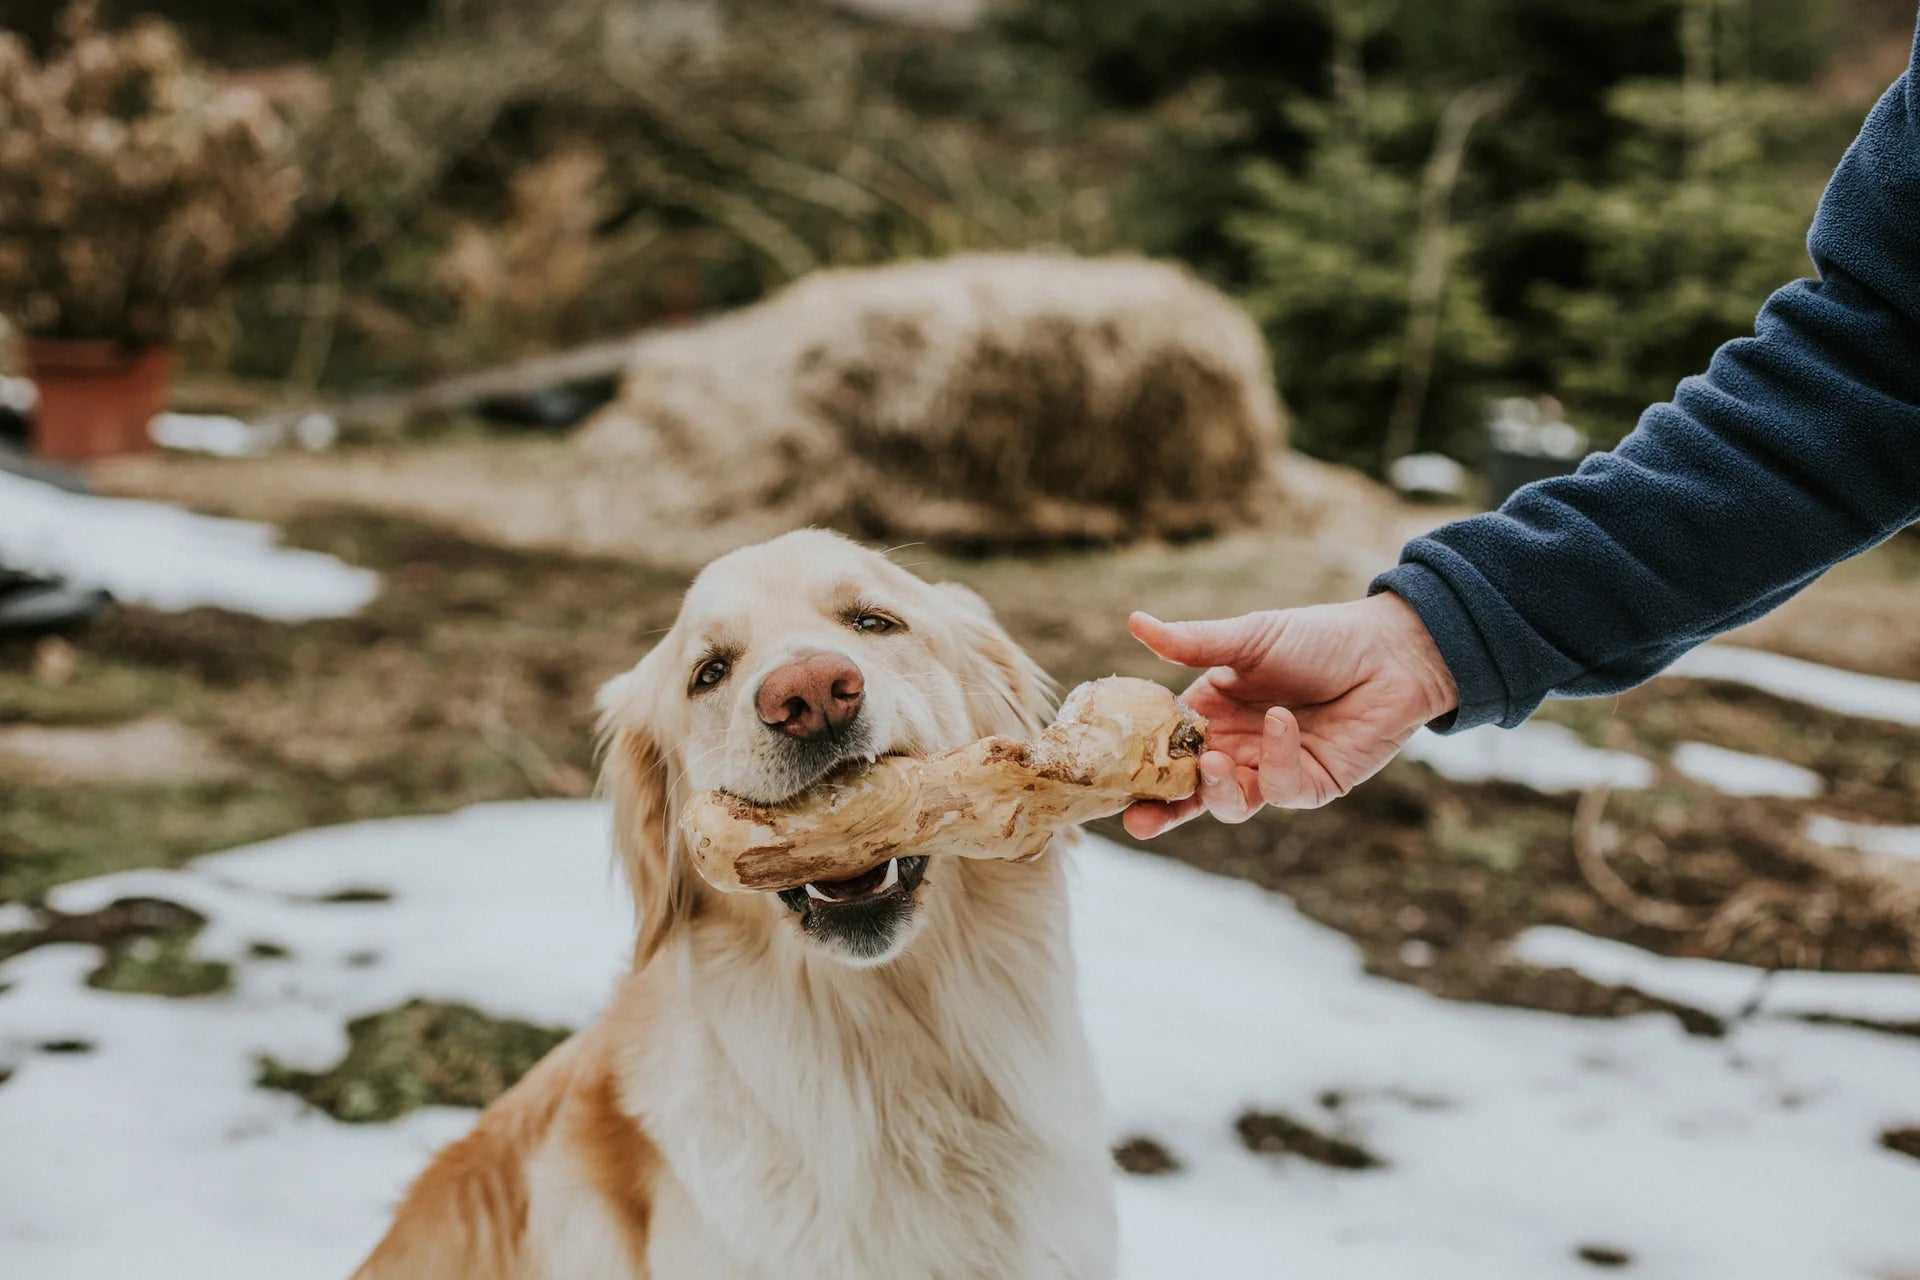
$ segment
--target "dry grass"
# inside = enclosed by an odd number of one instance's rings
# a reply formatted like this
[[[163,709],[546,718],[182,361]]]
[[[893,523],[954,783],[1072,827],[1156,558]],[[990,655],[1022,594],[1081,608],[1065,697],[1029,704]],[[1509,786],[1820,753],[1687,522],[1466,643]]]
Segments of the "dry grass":
[[[1263,337],[1238,305],[1177,267],[1135,259],[1033,254],[973,254],[873,269],[818,272],[766,302],[643,345],[616,401],[587,425],[580,442],[610,485],[666,475],[705,504],[704,519],[746,507],[778,509],[790,524],[825,523],[874,539],[916,538],[966,549],[1206,534],[1246,523],[1274,498],[1268,471],[1284,437]]]

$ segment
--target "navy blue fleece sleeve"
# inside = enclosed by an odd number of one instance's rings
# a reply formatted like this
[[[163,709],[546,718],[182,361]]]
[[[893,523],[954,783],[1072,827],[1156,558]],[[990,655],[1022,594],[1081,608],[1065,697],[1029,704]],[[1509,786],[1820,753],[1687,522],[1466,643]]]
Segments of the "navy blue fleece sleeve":
[[[1499,511],[1449,525],[1406,545],[1399,566],[1376,579],[1371,589],[1397,592],[1418,611],[1456,677],[1462,703],[1449,728],[1521,723],[1545,697],[1607,695],[1645,681],[1694,645],[1775,607],[1833,565],[1878,543],[1920,516],[1920,43],[1915,64],[1880,100],[1825,191],[1808,243],[1819,279],[1798,281],[1772,295],[1757,319],[1754,337],[1730,342],[1716,353],[1706,374],[1682,381],[1672,402],[1651,407],[1617,449],[1588,458],[1575,474],[1518,490]]]

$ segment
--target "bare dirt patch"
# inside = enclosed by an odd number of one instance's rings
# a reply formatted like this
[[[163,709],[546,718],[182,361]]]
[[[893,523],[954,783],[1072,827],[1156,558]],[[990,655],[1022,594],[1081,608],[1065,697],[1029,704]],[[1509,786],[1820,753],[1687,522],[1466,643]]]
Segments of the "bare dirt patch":
[[[1604,986],[1565,970],[1540,970],[1511,960],[1505,945],[1529,924],[1557,924],[1671,955],[1726,960],[1758,967],[1920,973],[1920,921],[1909,886],[1865,871],[1852,857],[1811,846],[1798,835],[1801,803],[1725,796],[1678,784],[1609,798],[1604,818],[1614,829],[1607,866],[1635,895],[1675,908],[1679,927],[1657,927],[1622,910],[1583,870],[1575,848],[1577,797],[1540,795],[1506,783],[1468,786],[1444,782],[1422,766],[1399,762],[1337,804],[1312,812],[1263,813],[1244,826],[1191,822],[1151,843],[1150,850],[1286,892],[1310,917],[1345,932],[1361,945],[1369,970],[1450,997],[1596,1017],[1668,1011],[1696,1034],[1717,1035],[1726,1029],[1714,1016],[1627,988]],[[1126,841],[1118,822],[1108,821],[1101,833]]]
[[[1920,576],[1920,537],[1909,534],[1897,537],[1873,553],[1840,566],[1814,586],[1765,617],[1729,635],[1731,641],[1859,671],[1905,679],[1920,679]],[[1903,50],[1910,51],[1912,36],[1909,28]]]
[[[0,935],[0,960],[43,945],[80,943],[101,948],[101,962],[86,978],[88,986],[113,992],[184,997],[212,994],[230,987],[231,969],[223,962],[203,960],[195,955],[192,946],[207,920],[189,908],[161,898],[123,898],[93,912],[68,914],[42,908],[33,928]]]
[[[203,735],[170,718],[154,717],[125,724],[101,727],[20,725],[0,727],[0,776],[43,785],[82,784],[107,785],[232,779],[239,771],[236,765]]]
[[[604,482],[605,465],[562,441],[457,438],[428,446],[347,448],[320,455],[280,454],[240,461],[185,457],[125,458],[100,464],[90,473],[104,492],[178,502],[209,512],[286,524],[351,511],[440,528],[444,535],[501,548],[589,557],[618,557],[687,577],[724,551],[794,528],[794,518],[762,503],[721,501],[682,475],[637,471],[611,486]],[[1294,454],[1275,458],[1277,494],[1251,527],[1218,540],[1182,543],[1175,558],[1200,566],[1194,585],[1229,589],[1193,592],[1196,605],[1218,614],[1226,600],[1244,596],[1244,608],[1267,607],[1274,591],[1294,592],[1319,584],[1319,599],[1353,594],[1393,557],[1402,540],[1446,518],[1438,508],[1408,506],[1357,473]],[[1092,538],[1081,548],[989,562],[1053,577],[1050,565],[1103,560],[1105,554]],[[1125,559],[1131,549],[1155,560],[1169,545],[1148,541],[1111,553]],[[1223,577],[1207,571],[1218,547],[1224,564],[1241,566]],[[1339,588],[1327,595],[1330,574]]]

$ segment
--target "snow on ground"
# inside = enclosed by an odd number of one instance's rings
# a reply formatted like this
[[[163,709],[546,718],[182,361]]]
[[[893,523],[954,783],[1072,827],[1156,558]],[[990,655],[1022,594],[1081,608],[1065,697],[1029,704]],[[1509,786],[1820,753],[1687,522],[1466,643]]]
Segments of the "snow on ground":
[[[1665,670],[1668,675],[1724,681],[1745,685],[1778,697],[1852,716],[1920,727],[1920,683],[1852,672],[1767,652],[1724,644],[1708,644],[1690,651]]]
[[[1812,770],[1770,757],[1742,752],[1701,742],[1682,742],[1675,747],[1671,756],[1672,767],[1681,775],[1727,795],[1815,798],[1824,790],[1824,779]]]
[[[1490,725],[1443,737],[1422,729],[1405,745],[1402,758],[1424,763],[1448,780],[1467,783],[1505,781],[1547,793],[1582,791],[1599,785],[1625,791],[1650,787],[1656,778],[1652,762],[1633,754],[1589,746],[1567,727],[1536,719],[1508,731]],[[1866,675],[1736,646],[1712,644],[1690,651],[1664,674],[1739,683],[1779,697],[1853,716],[1920,727],[1920,683]],[[1683,742],[1674,749],[1669,763],[1680,775],[1728,795],[1814,798],[1824,791],[1824,780],[1815,772],[1787,762],[1698,742]],[[1891,828],[1876,834],[1863,829],[1861,838],[1883,842],[1864,851],[1920,858],[1920,834],[1903,834],[1910,829]],[[1851,844],[1851,840],[1812,835],[1829,844]]]
[[[166,610],[211,606],[291,622],[353,613],[373,599],[379,588],[378,575],[321,553],[278,547],[271,526],[199,515],[168,504],[77,494],[0,470],[0,565],[60,575],[81,586],[106,588],[119,600]]]
[[[1510,731],[1489,725],[1445,737],[1422,729],[1406,744],[1401,757],[1424,763],[1448,780],[1469,783],[1506,780],[1542,792],[1572,792],[1603,785],[1620,790],[1644,789],[1653,783],[1654,767],[1645,759],[1628,753],[1590,747],[1567,727],[1543,721],[1529,721]]]
[[[1807,837],[1819,843],[1901,861],[1920,861],[1920,825],[1906,826],[1849,822],[1826,815],[1815,814],[1808,818],[1804,829]]]
[[[1872,974],[1793,970],[1770,971],[1723,961],[1665,957],[1630,945],[1557,926],[1539,926],[1524,931],[1512,944],[1513,955],[1526,963],[1543,968],[1567,968],[1602,984],[1626,986],[1725,1018],[1760,1015],[1783,1017],[1827,1016],[1897,1024],[1920,1024],[1920,977],[1897,974]]]
[[[1633,1276],[1689,1280],[1880,1278],[1920,1273],[1920,1164],[1876,1147],[1886,1127],[1920,1123],[1920,1039],[1768,1019],[1743,1022],[1721,1041],[1687,1036],[1665,1015],[1606,1022],[1448,1002],[1363,974],[1355,947],[1258,888],[1091,839],[1075,855],[1075,925],[1088,1022],[1111,1106],[1113,1135],[1153,1137],[1182,1163],[1170,1176],[1117,1176],[1127,1280],[1293,1276],[1325,1280],[1551,1280],[1592,1275],[1574,1251],[1587,1244],[1629,1251]],[[390,1125],[346,1126],[251,1084],[255,1054],[322,1068],[344,1050],[346,1020],[418,996],[465,1000],[493,1014],[580,1025],[590,1019],[620,967],[627,934],[625,899],[607,868],[604,809],[585,802],[540,802],[315,831],[199,861],[184,871],[127,873],[57,889],[54,905],[75,911],[141,892],[181,901],[211,917],[199,951],[235,964],[233,991],[192,1001],[105,993],[83,986],[97,953],[77,946],[41,947],[0,968],[0,1124],[0,1271],[47,1280],[104,1275],[342,1277],[376,1237],[397,1194],[434,1148],[471,1124],[470,1112],[420,1111]],[[1247,1152],[1233,1122],[1248,1107],[1276,1110],[1363,1143],[1388,1165],[1359,1173]],[[1795,998],[1840,1009],[1891,1009],[1920,989],[1860,978],[1802,988]],[[1694,980],[1682,962],[1657,961],[1634,974],[1681,973],[1707,997],[1745,1003],[1752,978]],[[1536,930],[1529,944],[1582,964],[1612,962]],[[390,901],[324,902],[330,892],[385,888]],[[289,947],[289,960],[248,959],[253,940]],[[35,1046],[79,1038],[92,1053],[51,1055]],[[1332,1089],[1345,1099],[1335,1114],[1315,1101]]]

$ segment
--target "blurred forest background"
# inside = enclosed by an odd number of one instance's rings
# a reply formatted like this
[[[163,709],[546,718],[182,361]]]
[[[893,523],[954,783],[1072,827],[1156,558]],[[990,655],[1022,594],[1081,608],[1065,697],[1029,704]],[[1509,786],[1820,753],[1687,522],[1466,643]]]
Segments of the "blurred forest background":
[[[979,248],[1041,246],[1173,256],[1246,303],[1268,333],[1297,448],[1370,470],[1417,448],[1474,460],[1490,396],[1551,394],[1601,444],[1616,438],[1727,338],[1745,332],[1769,290],[1809,270],[1803,239],[1821,187],[1868,107],[1905,62],[1913,16],[1910,0],[1015,0],[980,8],[963,0],[344,0],[326,5],[263,0],[114,0],[101,11],[107,24],[154,14],[178,24],[192,52],[265,96],[296,134],[300,190],[291,233],[248,266],[184,355],[193,374],[273,398],[402,384],[750,301],[815,268]],[[15,0],[6,24],[38,44],[51,38],[60,6]]]

